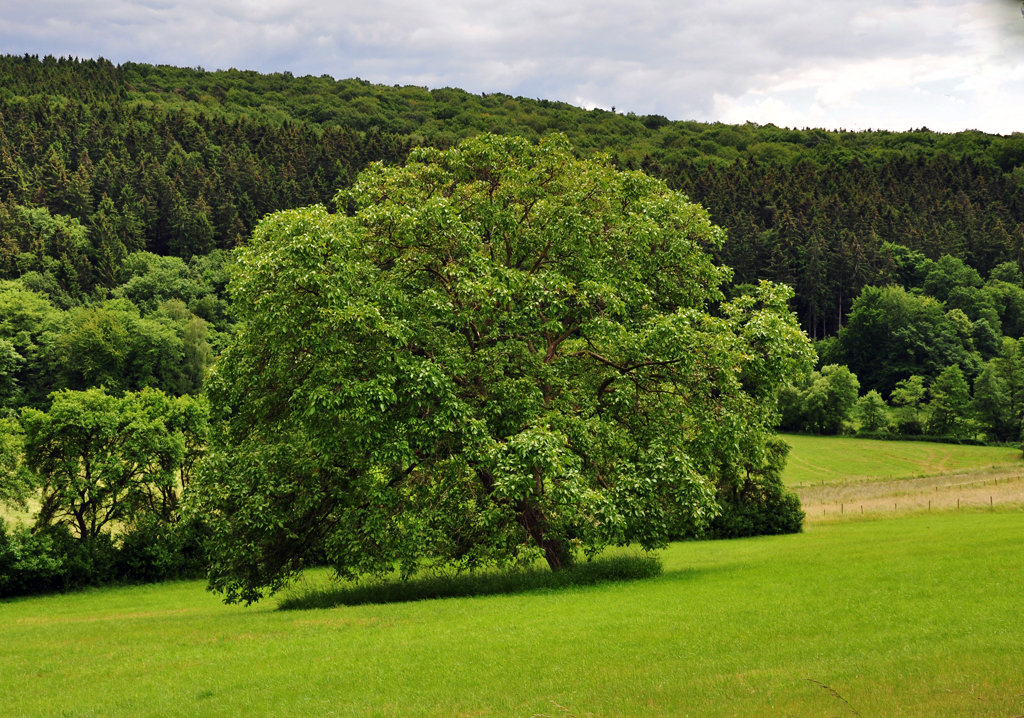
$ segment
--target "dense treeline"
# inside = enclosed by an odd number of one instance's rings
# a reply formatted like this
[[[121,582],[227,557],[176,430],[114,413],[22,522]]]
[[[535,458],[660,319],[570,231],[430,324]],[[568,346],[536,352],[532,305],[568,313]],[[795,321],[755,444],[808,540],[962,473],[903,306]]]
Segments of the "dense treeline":
[[[92,104],[40,96],[29,98],[0,98],[0,276],[10,278],[37,271],[72,301],[110,289],[120,281],[122,264],[130,253],[141,250],[186,258],[239,244],[264,214],[283,208],[325,202],[371,160],[401,161],[409,148],[405,139],[373,132],[362,134],[346,129],[317,130],[303,124],[278,125],[245,119],[234,121],[120,105]]]
[[[983,273],[1005,261],[1021,263],[1024,232],[1024,136],[1003,137],[981,133],[793,130],[770,126],[709,124],[577,108],[567,104],[498,94],[475,95],[451,88],[388,87],[357,80],[195,69],[63,59],[7,56],[0,59],[0,222],[4,228],[0,273],[9,278],[25,271],[49,271],[72,293],[115,284],[118,259],[136,249],[186,257],[236,245],[268,211],[328,201],[338,187],[347,186],[370,160],[401,163],[412,144],[446,146],[483,131],[537,138],[551,132],[564,132],[581,154],[607,150],[622,166],[641,167],[710,208],[713,220],[730,231],[719,259],[736,269],[737,284],[766,278],[789,283],[798,291],[794,309],[812,338],[836,333],[862,287],[890,282],[894,268],[885,243],[901,244],[935,259],[950,253]],[[58,239],[41,253],[20,207],[45,207],[50,213],[72,217],[89,230],[91,248]]]
[[[1018,442],[1024,436],[1024,278],[1016,262],[996,264],[985,281],[978,271],[952,255],[945,254],[936,261],[898,244],[884,247],[891,260],[891,277],[885,286],[865,286],[853,302],[846,326],[835,335],[817,343],[821,369],[802,377],[780,393],[779,401],[782,429],[829,434],[858,430],[869,435],[894,434],[905,437],[924,436],[973,441]]]
[[[728,167],[711,166],[702,172],[693,162],[679,163],[670,169],[654,168],[673,184],[710,209],[714,221],[729,230],[729,239],[721,255],[722,261],[735,269],[737,283],[750,283],[766,278],[789,284],[797,290],[796,309],[809,336],[820,338],[836,332],[844,324],[853,302],[864,286],[903,282],[891,250],[893,243],[921,252],[933,261],[948,253],[987,275],[996,265],[1009,261],[1019,265],[1024,256],[1024,173],[1005,173],[998,166],[964,155],[940,154],[934,157],[892,156],[865,162],[855,158],[825,164],[738,162]]]

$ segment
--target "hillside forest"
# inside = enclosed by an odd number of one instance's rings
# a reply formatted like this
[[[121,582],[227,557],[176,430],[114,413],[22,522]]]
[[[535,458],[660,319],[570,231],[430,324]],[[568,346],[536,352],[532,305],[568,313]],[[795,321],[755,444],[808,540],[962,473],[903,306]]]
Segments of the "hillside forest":
[[[202,525],[179,530],[185,483],[206,439],[204,375],[236,330],[228,290],[235,248],[244,245],[263,216],[276,211],[323,203],[331,212],[353,212],[332,202],[371,161],[399,167],[414,147],[450,148],[481,133],[513,135],[532,141],[563,133],[580,158],[606,157],[613,166],[644,171],[704,206],[728,235],[713,260],[734,270],[724,292],[729,300],[751,293],[762,278],[792,286],[791,309],[818,351],[818,367],[780,392],[780,429],[792,431],[923,437],[976,442],[1020,442],[1024,415],[1024,135],[871,130],[854,132],[679,121],[494,93],[475,95],[456,89],[377,85],[359,80],[68,59],[0,56],[0,409],[4,428],[0,461],[7,477],[0,502],[32,514],[37,524],[0,532],[0,574],[20,560],[18,584],[0,585],[0,595],[64,587],[112,577],[143,579],[186,574],[201,564]],[[74,431],[85,432],[108,474],[104,490],[83,490]],[[151,447],[133,463],[122,460],[129,447]],[[74,553],[87,537],[95,539],[85,554]],[[51,476],[43,486],[25,477]],[[129,538],[111,539],[113,525]],[[155,436],[171,437],[154,449]]]

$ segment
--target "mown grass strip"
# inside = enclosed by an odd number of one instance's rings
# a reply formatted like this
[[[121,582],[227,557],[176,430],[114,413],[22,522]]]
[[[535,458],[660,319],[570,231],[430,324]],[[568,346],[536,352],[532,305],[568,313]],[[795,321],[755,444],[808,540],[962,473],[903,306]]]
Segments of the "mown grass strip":
[[[297,591],[280,601],[279,608],[285,610],[329,608],[344,606],[397,603],[444,598],[458,598],[521,593],[540,590],[556,590],[608,582],[634,581],[659,576],[662,570],[661,561],[654,555],[625,555],[598,558],[592,561],[579,563],[569,569],[557,572],[539,568],[459,574],[452,576],[425,576],[404,581],[392,580],[351,585],[336,585],[300,587]]]
[[[892,480],[904,478],[930,476],[997,466],[1018,465],[1024,470],[1021,449],[1016,447],[969,446],[920,442],[878,441],[845,437],[832,437],[797,435],[783,435],[792,448],[782,478],[789,486],[803,486],[862,480]]]
[[[811,525],[803,534],[738,540],[678,543],[661,553],[664,571],[654,579],[513,594],[340,607],[311,611],[279,611],[274,601],[246,608],[224,605],[198,581],[112,588],[0,602],[0,716],[104,716],[110,718],[233,718],[248,715],[300,718],[323,716],[435,718],[439,716],[514,717],[576,715],[635,717],[843,716],[925,718],[1004,718],[1024,714],[1024,614],[1019,610],[1024,582],[1024,513],[978,511]],[[327,576],[317,569],[309,582]]]

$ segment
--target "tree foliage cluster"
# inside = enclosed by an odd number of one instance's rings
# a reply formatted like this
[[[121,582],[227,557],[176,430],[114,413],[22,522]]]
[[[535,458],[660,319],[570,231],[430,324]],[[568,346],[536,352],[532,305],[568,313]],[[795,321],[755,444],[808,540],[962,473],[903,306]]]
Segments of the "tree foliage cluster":
[[[294,575],[313,546],[340,575],[387,574],[397,565],[406,576],[425,566],[465,568],[545,560],[556,570],[612,544],[636,543],[651,549],[676,536],[704,534],[723,503],[754,504],[762,510],[740,511],[721,533],[798,530],[802,515],[783,490],[778,473],[785,456],[772,448],[776,392],[789,376],[812,361],[810,347],[787,308],[788,290],[768,283],[728,303],[718,289],[730,275],[703,250],[723,241],[703,210],[652,177],[574,158],[565,138],[549,138],[534,147],[523,140],[486,135],[447,151],[419,149],[402,169],[375,164],[338,201],[356,207],[353,215],[329,214],[322,206],[280,213],[265,219],[240,253],[233,298],[241,329],[208,380],[216,432],[195,492],[213,531],[212,583],[232,600],[253,601]],[[784,521],[764,522],[765,505],[781,501],[789,511]]]
[[[1019,340],[1003,338],[998,354],[983,364],[972,388],[960,365],[949,365],[931,379],[915,374],[897,381],[887,400],[875,388],[858,397],[859,379],[845,366],[829,365],[798,378],[781,390],[779,396],[780,429],[815,434],[857,433],[865,436],[926,437],[936,440],[979,441],[979,435],[989,442],[1005,443],[1024,441],[1024,356]]]
[[[373,131],[363,134],[347,128],[317,128],[301,123],[275,124],[259,118],[231,120],[118,103],[99,103],[41,95],[16,97],[0,96],[0,278],[16,278],[29,271],[49,276],[61,292],[77,299],[105,292],[123,281],[124,260],[131,253],[143,250],[186,259],[240,244],[264,214],[286,208],[326,202],[371,160],[402,161],[410,148],[406,139]]]
[[[65,389],[81,390],[102,386],[116,393],[154,387],[172,395],[197,394],[201,388],[206,369],[233,330],[225,290],[228,279],[229,256],[217,251],[186,263],[180,259],[139,252],[127,257],[122,272],[127,281],[114,287],[109,298],[80,303],[70,301],[63,307],[51,298],[68,299],[43,274],[28,272],[20,279],[0,282],[0,409],[14,410],[24,406],[46,409],[50,392]]]
[[[565,133],[582,156],[608,150],[620,167],[641,168],[709,208],[713,222],[729,230],[716,258],[734,269],[738,285],[766,279],[794,286],[800,322],[814,339],[836,333],[862,287],[888,283],[894,267],[886,246],[899,243],[934,260],[948,253],[985,274],[1002,262],[1020,263],[1024,232],[1024,137],[962,133],[798,130],[772,126],[708,124],[576,108],[568,104],[495,94],[475,95],[459,90],[374,85],[365,81],[143,65],[47,58],[4,56],[0,62],[0,201],[0,228],[19,222],[17,207],[44,207],[93,229],[85,256],[56,246],[46,257],[68,266],[63,273],[88,289],[115,282],[118,259],[136,249],[185,257],[238,243],[267,212],[329,201],[337,188],[347,186],[370,160],[401,164],[413,144],[445,148],[484,131],[534,140],[551,133]],[[24,255],[35,251],[21,238],[0,251],[0,272],[9,278],[34,266]]]
[[[1000,441],[1019,438],[1024,397],[1018,386],[1024,299],[1020,270],[1024,240],[1024,139],[971,132],[837,132],[670,121],[531,99],[308,77],[8,56],[0,59],[0,394],[11,424],[3,445],[17,445],[64,401],[113,401],[125,412],[159,390],[164,402],[188,401],[231,332],[242,331],[213,378],[215,431],[203,496],[219,550],[213,582],[236,598],[253,598],[285,579],[313,549],[345,575],[447,562],[462,567],[543,556],[555,567],[609,543],[632,541],[654,546],[669,536],[768,533],[798,528],[802,516],[778,478],[786,451],[768,437],[779,407],[787,427],[834,432],[855,405],[862,426],[949,433],[980,431]],[[115,544],[108,531],[89,536],[52,514],[50,523],[0,548],[0,566],[19,552],[45,565],[46,546]],[[786,306],[818,343],[823,366],[791,376],[809,358]],[[246,245],[235,289],[236,328],[225,291],[230,271],[225,250]],[[708,216],[685,202],[686,195],[710,208]],[[793,285],[794,296],[764,279]]]
[[[947,254],[986,276],[998,265],[1009,262],[1020,268],[1024,243],[1024,169],[1009,173],[982,158],[940,152],[933,156],[891,153],[870,159],[847,158],[826,164],[749,161],[702,170],[693,162],[681,162],[672,167],[654,167],[650,170],[710,209],[713,221],[727,229],[730,237],[719,254],[721,261],[735,268],[737,284],[769,279],[795,287],[796,308],[806,332],[815,339],[831,335],[845,324],[853,302],[863,287],[907,282],[899,252],[909,250],[932,262]]]
[[[32,525],[18,525],[9,533],[0,521],[0,597],[123,580],[154,580],[196,574],[205,568],[201,523],[183,518],[182,499],[206,445],[209,425],[205,401],[186,396],[175,398],[153,388],[114,396],[101,387],[79,391],[65,390],[53,393],[48,411],[25,407],[18,415],[0,419],[0,502],[33,511]]]
[[[1007,262],[993,266],[987,279],[960,259],[946,253],[935,261],[905,246],[890,244],[885,249],[890,258],[889,285],[864,287],[851,306],[846,325],[835,336],[816,342],[821,370],[805,375],[782,390],[779,398],[781,429],[830,434],[852,430],[854,424],[867,433],[890,432],[906,436],[922,435],[972,438],[981,433],[991,442],[1021,441],[1022,415],[1018,402],[1015,370],[1020,361],[1019,341],[1024,330],[1024,281],[1017,263]],[[858,399],[858,389],[866,393]]]

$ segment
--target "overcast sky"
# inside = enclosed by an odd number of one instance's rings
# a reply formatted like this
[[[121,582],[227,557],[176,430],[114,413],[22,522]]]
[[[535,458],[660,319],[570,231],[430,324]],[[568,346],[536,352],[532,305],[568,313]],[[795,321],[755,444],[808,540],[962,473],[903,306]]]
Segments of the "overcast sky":
[[[125,0],[0,0],[0,53],[65,55],[221,69],[234,68],[362,78],[376,83],[459,87],[472,92],[500,92],[681,119],[822,127],[959,130],[974,128],[997,133],[1024,131],[1024,17],[1016,0],[683,0],[505,0]]]

